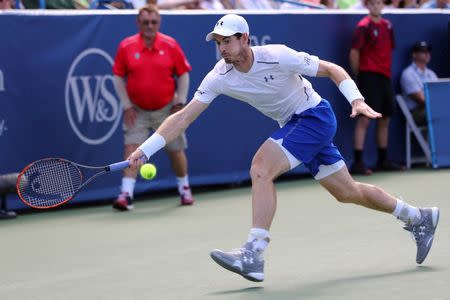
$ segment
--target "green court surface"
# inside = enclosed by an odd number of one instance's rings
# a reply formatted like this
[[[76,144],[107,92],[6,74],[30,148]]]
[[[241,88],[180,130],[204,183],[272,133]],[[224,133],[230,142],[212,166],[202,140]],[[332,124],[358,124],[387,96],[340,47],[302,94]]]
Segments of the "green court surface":
[[[209,252],[215,248],[227,250],[238,247],[244,242],[251,224],[250,187],[196,193],[196,204],[192,207],[179,207],[177,196],[146,196],[144,201],[136,201],[134,212],[124,213],[113,212],[110,205],[104,205],[20,215],[17,219],[0,222],[0,296],[0,300],[21,299],[226,299],[316,299],[377,300],[399,299],[403,300],[450,299],[450,224],[447,211],[450,211],[450,170],[416,170],[403,173],[382,173],[356,179],[379,186],[410,203],[419,206],[440,206],[441,216],[433,247],[425,262],[420,267],[415,264],[415,246],[407,233],[394,217],[353,205],[337,203],[312,179],[285,180],[277,183],[278,193],[278,208],[271,232],[271,244],[266,252],[266,280],[262,283],[253,283],[216,265],[209,257]]]

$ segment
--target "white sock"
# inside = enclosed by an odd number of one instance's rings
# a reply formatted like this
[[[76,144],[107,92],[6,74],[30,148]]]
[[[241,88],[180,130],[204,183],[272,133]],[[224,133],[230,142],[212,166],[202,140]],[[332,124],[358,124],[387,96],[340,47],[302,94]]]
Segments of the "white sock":
[[[177,182],[178,186],[178,190],[180,195],[183,194],[185,185],[186,186],[189,187],[188,175],[187,175],[183,177],[176,177]]]
[[[131,198],[133,198],[135,183],[136,183],[136,179],[131,177],[123,177],[122,180],[121,192],[127,192]]]
[[[270,240],[269,235],[269,231],[266,230],[262,228],[251,228],[250,232],[248,236],[247,242],[253,242],[253,245],[254,249],[263,252],[266,248],[268,245]]]
[[[417,223],[419,221],[421,216],[420,211],[417,207],[412,206],[406,203],[399,199],[397,199],[397,203],[394,211],[392,214],[403,222],[413,224]]]

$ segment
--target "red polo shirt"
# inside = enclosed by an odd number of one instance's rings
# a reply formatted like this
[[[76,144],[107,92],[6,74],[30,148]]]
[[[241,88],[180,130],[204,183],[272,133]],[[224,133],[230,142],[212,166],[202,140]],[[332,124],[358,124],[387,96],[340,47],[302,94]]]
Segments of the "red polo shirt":
[[[393,30],[391,24],[388,20],[382,18],[378,24],[372,21],[369,16],[365,16],[359,23],[353,35],[352,44],[352,48],[360,50],[360,60],[359,71],[368,71],[382,74],[390,78],[391,76],[392,55],[392,51],[395,45]]]
[[[113,73],[118,76],[122,77],[126,77],[127,82],[126,86],[128,95],[132,102],[141,108],[147,110],[158,110],[170,103],[174,96],[176,85],[174,76],[180,76],[186,72],[191,71],[191,67],[178,43],[173,38],[158,32],[152,48],[147,48],[141,35],[139,33],[123,40],[119,45],[113,68]]]

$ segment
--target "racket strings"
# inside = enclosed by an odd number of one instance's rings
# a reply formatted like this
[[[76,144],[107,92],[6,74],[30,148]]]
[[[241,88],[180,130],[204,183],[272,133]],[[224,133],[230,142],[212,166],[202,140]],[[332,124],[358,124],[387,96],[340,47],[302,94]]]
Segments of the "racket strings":
[[[26,201],[33,206],[38,207],[47,207],[59,204],[68,200],[74,196],[82,182],[82,175],[79,169],[74,165],[68,161],[53,159],[42,160],[32,165],[22,174],[19,186],[20,192],[24,199]]]

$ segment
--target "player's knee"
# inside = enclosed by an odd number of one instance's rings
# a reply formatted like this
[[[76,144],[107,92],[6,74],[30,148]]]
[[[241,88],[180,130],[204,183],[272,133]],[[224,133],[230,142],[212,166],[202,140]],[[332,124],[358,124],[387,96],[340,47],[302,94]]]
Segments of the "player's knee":
[[[250,169],[250,176],[253,182],[256,181],[261,181],[272,180],[272,177],[270,173],[266,167],[263,164],[259,163],[252,163],[252,165]]]

